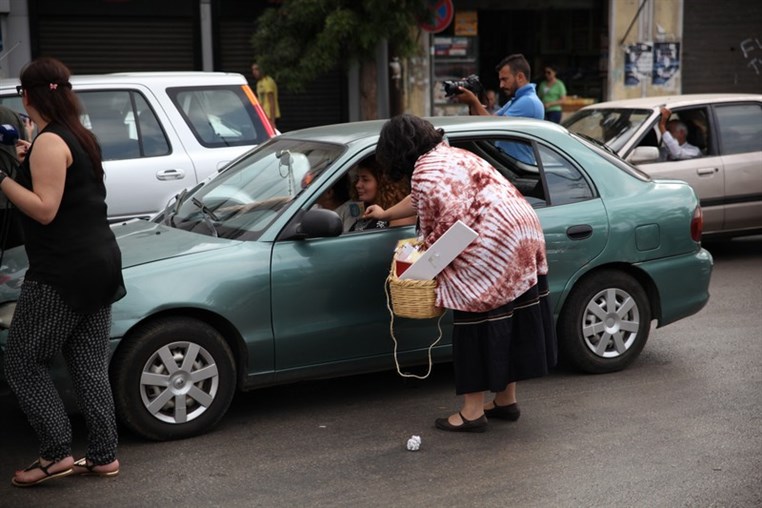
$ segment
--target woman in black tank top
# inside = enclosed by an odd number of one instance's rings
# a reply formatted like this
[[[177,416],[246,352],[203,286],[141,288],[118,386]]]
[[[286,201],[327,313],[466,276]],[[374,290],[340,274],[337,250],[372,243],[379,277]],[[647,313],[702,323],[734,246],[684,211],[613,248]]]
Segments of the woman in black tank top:
[[[32,144],[21,142],[17,151],[22,162],[15,181],[0,171],[0,189],[20,211],[26,251],[29,263],[9,332],[5,362],[6,377],[40,440],[40,458],[25,469],[16,471],[11,484],[21,487],[32,486],[44,481],[73,474],[111,476],[118,474],[117,435],[113,401],[107,371],[112,303],[126,294],[121,271],[121,254],[107,220],[101,153],[95,136],[80,123],[80,104],[69,83],[70,72],[61,62],[50,58],[39,58],[22,69],[20,92],[26,110],[40,131]],[[88,446],[83,458],[75,462],[71,448],[71,425],[47,368],[50,359],[59,351],[63,353],[88,429]]]

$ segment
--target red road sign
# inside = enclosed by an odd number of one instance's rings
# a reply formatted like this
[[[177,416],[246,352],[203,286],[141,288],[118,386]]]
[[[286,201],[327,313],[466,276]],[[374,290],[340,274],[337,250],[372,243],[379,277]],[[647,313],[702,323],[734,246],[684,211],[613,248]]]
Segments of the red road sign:
[[[429,20],[424,21],[418,24],[423,30],[434,33],[438,33],[446,29],[452,21],[454,16],[454,8],[452,0],[429,0],[429,10],[431,15]]]

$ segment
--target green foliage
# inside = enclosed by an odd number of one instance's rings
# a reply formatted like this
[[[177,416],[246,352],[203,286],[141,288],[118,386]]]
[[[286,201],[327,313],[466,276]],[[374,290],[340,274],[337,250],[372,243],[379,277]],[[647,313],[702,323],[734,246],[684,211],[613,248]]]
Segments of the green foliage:
[[[258,19],[252,41],[254,55],[264,72],[274,77],[280,86],[291,91],[304,91],[312,81],[328,70],[333,69],[338,65],[346,68],[350,62],[372,59],[379,41],[386,39],[394,45],[396,56],[409,56],[416,51],[416,30],[412,30],[418,19],[427,15],[426,3],[422,0],[284,0],[279,8],[268,8]]]

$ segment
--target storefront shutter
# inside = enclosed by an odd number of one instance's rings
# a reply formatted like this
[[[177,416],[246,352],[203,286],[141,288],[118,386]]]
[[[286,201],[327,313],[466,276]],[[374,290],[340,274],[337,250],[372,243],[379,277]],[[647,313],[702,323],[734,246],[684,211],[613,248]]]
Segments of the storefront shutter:
[[[727,0],[720,2],[713,0],[684,0],[683,93],[759,93],[762,89],[762,2],[750,2],[746,0]]]
[[[142,71],[198,70],[195,41],[193,18],[179,18],[139,19],[127,17],[101,18],[69,18],[41,16],[38,21],[38,55],[53,56],[64,62],[75,74]]]

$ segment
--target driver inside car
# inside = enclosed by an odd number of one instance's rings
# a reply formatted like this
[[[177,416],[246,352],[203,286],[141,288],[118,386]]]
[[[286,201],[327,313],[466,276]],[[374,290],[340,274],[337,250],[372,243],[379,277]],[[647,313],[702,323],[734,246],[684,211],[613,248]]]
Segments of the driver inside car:
[[[663,160],[682,160],[696,158],[702,155],[701,150],[697,147],[687,142],[688,129],[686,125],[679,120],[669,120],[672,112],[666,108],[661,108],[661,116],[659,124],[659,130],[662,136],[663,147],[661,151]]]

